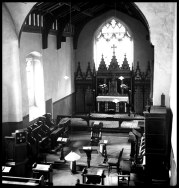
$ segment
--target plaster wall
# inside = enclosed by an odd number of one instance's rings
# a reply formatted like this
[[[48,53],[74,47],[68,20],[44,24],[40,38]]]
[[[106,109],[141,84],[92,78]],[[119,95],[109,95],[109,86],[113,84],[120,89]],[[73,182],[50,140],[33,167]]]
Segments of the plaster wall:
[[[15,31],[15,27],[8,10],[3,4],[2,9],[2,14],[3,12],[2,21],[2,40],[3,38],[2,44],[3,42],[2,51],[3,54],[2,59],[2,78],[3,82],[2,87],[2,122],[17,122],[22,121],[22,103],[21,86],[20,71],[19,58],[18,37],[18,36]]]
[[[173,42],[176,43],[176,40],[173,40],[174,30],[174,24],[175,26],[174,20],[176,16],[176,12],[175,7],[176,7],[176,3],[171,2],[153,3],[145,3],[137,2],[139,3],[135,3],[143,13],[145,16],[148,22],[150,27],[151,37],[151,41],[154,46],[155,46],[154,59],[154,73],[153,96],[153,104],[156,105],[160,105],[161,103],[161,94],[164,93],[165,95],[165,103],[168,108],[169,106],[169,95],[171,79],[173,51]]]
[[[130,32],[134,42],[134,68],[136,67],[137,63],[137,61],[139,61],[139,65],[141,69],[141,71],[146,71],[148,61],[152,62],[153,60],[153,48],[150,42],[151,41],[146,40],[146,36],[149,34],[146,29],[139,21],[120,12],[116,12],[116,13],[112,10],[92,20],[88,23],[85,26],[81,32],[79,36],[77,48],[76,53],[76,67],[78,62],[80,62],[81,68],[83,72],[86,71],[87,67],[87,63],[90,62],[92,66],[90,67],[92,68],[94,64],[93,55],[93,47],[94,35],[97,29],[109,18],[115,15],[120,20],[122,24],[126,25]]]
[[[15,30],[17,34],[18,37],[19,35],[19,33],[23,23],[25,19],[25,18],[32,8],[36,3],[37,2],[27,2],[29,3],[25,2],[6,2],[4,3],[10,13],[10,14],[15,26]]]
[[[23,103],[23,117],[29,113],[28,104],[27,86],[26,71],[26,62],[25,60],[28,54],[33,51],[36,51],[42,54],[41,60],[43,64],[44,78],[45,102],[51,98],[53,103],[57,101],[74,92],[73,76],[70,74],[75,70],[72,70],[73,66],[71,65],[73,61],[73,52],[71,46],[71,42],[72,42],[71,38],[67,38],[66,42],[63,42],[61,49],[57,50],[56,47],[56,36],[50,35],[48,37],[48,48],[44,50],[41,47],[41,35],[36,33],[30,33],[22,32],[20,44],[20,53],[21,71],[22,87],[23,99],[22,97]],[[65,80],[64,77],[66,73],[69,77],[69,79]]]
[[[137,5],[146,17],[150,26],[151,34],[151,40],[155,47],[155,53],[154,60],[155,58],[154,69],[154,86],[153,101],[154,105],[160,105],[161,100],[160,99],[161,93],[165,93],[165,100],[166,106],[171,108],[172,114],[173,115],[172,122],[172,129],[171,142],[172,148],[171,152],[170,165],[171,176],[170,181],[170,186],[177,186],[177,119],[177,105],[176,89],[177,79],[177,60],[176,56],[177,42],[176,44],[177,38],[176,30],[177,26],[177,3],[167,2],[168,3],[162,2],[164,3],[136,3]]]
[[[20,43],[20,63],[21,71],[22,89],[22,110],[23,108],[22,113],[23,117],[29,114],[29,105],[27,89],[27,83],[26,66],[26,58],[28,55],[30,53],[35,51],[40,53],[42,56],[41,45],[41,41],[40,34],[30,33],[28,33],[22,32]]]
[[[172,67],[172,71],[171,84],[169,98],[170,96],[170,107],[172,111],[173,116],[172,129],[172,137],[171,135],[172,141],[171,139],[173,151],[174,156],[174,160],[175,160],[177,166],[177,102],[176,104],[177,98],[177,90],[176,92],[177,84],[177,68],[176,70],[177,65],[177,61],[176,56],[177,52],[177,46],[175,42],[173,45],[173,52]],[[176,32],[177,34],[176,27],[176,23],[177,21],[175,16],[175,25],[173,39],[175,41],[177,41],[177,37]]]

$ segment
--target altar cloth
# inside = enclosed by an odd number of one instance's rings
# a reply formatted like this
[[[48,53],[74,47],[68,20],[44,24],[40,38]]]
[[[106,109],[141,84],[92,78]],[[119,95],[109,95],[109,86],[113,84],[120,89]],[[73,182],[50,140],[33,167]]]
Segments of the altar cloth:
[[[129,97],[127,96],[97,96],[96,98],[97,102],[112,102],[117,99],[119,103],[120,102],[125,102],[129,103]]]

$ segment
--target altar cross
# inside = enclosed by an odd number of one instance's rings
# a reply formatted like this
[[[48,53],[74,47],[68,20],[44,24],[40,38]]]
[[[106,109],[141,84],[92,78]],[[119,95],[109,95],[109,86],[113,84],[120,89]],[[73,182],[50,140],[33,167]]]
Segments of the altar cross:
[[[114,45],[110,48],[113,48],[113,57],[115,54],[115,48],[116,48],[118,47],[113,44]]]

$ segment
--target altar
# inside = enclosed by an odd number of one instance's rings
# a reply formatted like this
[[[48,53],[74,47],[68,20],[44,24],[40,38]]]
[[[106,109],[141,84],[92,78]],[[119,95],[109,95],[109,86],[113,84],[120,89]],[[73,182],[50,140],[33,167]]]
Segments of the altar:
[[[127,113],[127,104],[129,104],[129,97],[125,95],[124,96],[122,95],[120,96],[98,96],[96,97],[97,105],[97,112],[101,112],[101,103],[105,104],[104,105],[104,111],[107,112],[108,112],[109,108],[110,110],[109,105],[111,103],[113,103],[115,108],[114,110],[119,113],[120,112],[119,109],[119,105],[122,101],[124,105],[124,113]]]

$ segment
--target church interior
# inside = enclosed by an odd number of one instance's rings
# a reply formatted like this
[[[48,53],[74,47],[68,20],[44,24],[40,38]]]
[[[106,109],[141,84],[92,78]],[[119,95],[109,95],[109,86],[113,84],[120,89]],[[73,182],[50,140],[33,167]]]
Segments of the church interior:
[[[2,155],[2,184],[9,186],[127,186],[177,186],[177,138],[176,77],[177,3],[171,2],[122,2],[114,0],[110,1],[86,1],[30,2],[2,2],[2,9]]]

